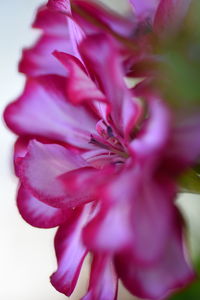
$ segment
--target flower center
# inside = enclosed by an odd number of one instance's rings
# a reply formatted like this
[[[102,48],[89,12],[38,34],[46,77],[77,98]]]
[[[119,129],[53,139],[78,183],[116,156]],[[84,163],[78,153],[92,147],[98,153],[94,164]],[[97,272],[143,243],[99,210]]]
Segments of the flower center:
[[[123,145],[120,141],[119,138],[114,135],[113,131],[111,126],[107,125],[105,121],[104,120],[100,120],[96,125],[96,129],[98,134],[92,134],[91,136],[90,143],[91,143],[101,148],[108,150],[109,154],[114,154],[120,157],[120,158],[124,158],[124,159],[128,157],[128,154],[127,154]]]

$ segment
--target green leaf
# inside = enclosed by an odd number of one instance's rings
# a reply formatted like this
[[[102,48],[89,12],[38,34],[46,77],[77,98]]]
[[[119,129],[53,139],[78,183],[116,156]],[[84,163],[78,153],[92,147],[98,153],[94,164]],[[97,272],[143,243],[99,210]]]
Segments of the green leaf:
[[[190,110],[200,109],[200,16],[200,0],[193,0],[191,4],[190,9],[178,33],[167,39],[160,39],[155,48],[156,54],[160,59],[158,66],[154,84],[162,93],[162,94],[172,107],[178,109],[192,109]]]
[[[183,191],[187,192],[200,194],[200,175],[196,170],[192,169],[190,169],[190,170],[183,174],[181,177],[179,182],[181,187],[183,190]]]
[[[179,292],[168,299],[169,300],[199,300],[200,298],[200,282],[199,278],[200,272],[200,263],[197,263],[196,265],[197,277],[196,281],[193,283],[188,287]]]
[[[200,283],[198,279],[196,282],[192,284],[189,288],[185,289],[182,291],[176,294],[169,299],[172,300],[196,300],[200,299]]]

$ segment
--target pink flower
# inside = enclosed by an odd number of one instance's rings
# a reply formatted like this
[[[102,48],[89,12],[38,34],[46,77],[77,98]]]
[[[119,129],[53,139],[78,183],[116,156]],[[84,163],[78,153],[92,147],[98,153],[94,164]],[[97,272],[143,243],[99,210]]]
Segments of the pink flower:
[[[69,296],[74,290],[85,257],[89,251],[93,256],[88,292],[83,300],[114,300],[117,296],[117,282],[119,277],[133,295],[150,299],[160,299],[168,296],[173,290],[184,286],[194,278],[194,273],[186,254],[182,220],[175,204],[178,188],[178,176],[195,162],[200,153],[200,125],[199,112],[191,115],[173,112],[159,95],[142,85],[136,89],[129,89],[126,85],[124,79],[126,72],[123,48],[111,33],[119,33],[124,37],[133,24],[129,19],[119,18],[88,1],[76,1],[74,2],[83,7],[86,12],[92,11],[100,24],[106,24],[107,29],[103,33],[103,27],[97,27],[72,15],[68,1],[49,1],[49,8],[43,7],[39,9],[34,25],[43,30],[42,38],[31,49],[25,50],[20,65],[20,70],[27,75],[26,86],[21,96],[7,107],[4,115],[8,127],[19,136],[15,146],[14,160],[16,173],[20,181],[17,201],[19,210],[23,218],[33,226],[45,228],[59,226],[55,239],[55,247],[58,264],[57,270],[51,277],[51,281],[57,290]],[[146,7],[133,2],[139,15]],[[155,8],[155,1],[152,2],[151,10]]]

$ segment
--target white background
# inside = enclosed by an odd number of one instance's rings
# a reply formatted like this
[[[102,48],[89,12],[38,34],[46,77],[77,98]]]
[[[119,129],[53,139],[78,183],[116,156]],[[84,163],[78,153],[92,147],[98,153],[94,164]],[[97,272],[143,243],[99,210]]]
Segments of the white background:
[[[18,213],[15,203],[15,198],[17,183],[12,171],[12,147],[15,137],[6,128],[2,121],[0,127],[0,299],[5,300],[63,300],[67,298],[64,295],[60,294],[53,289],[49,282],[49,275],[56,269],[56,263],[54,258],[53,243],[53,237],[55,230],[43,230],[31,227],[23,221]],[[31,44],[38,34],[29,28],[36,9],[41,2],[40,0],[0,0],[0,105],[1,115],[7,103],[16,98],[22,90],[24,82],[24,76],[17,73],[17,66],[22,48]],[[200,241],[199,227],[196,225],[200,209],[200,198],[188,196],[180,201],[184,204],[186,214],[190,221],[190,230],[194,238],[192,244],[192,249],[194,253],[198,246]],[[70,299],[79,299],[79,295],[83,293],[83,287],[87,278],[87,271],[84,270],[82,278],[79,283],[78,291]],[[124,0],[106,1],[116,6],[118,1],[121,12],[124,8]],[[124,300],[133,299],[133,298],[120,292],[119,300]]]

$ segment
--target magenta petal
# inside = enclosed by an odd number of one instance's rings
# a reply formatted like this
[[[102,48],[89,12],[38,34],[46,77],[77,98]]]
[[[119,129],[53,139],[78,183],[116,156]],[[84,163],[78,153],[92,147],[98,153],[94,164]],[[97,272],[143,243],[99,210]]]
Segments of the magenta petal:
[[[74,195],[68,199],[67,194],[64,189],[62,183],[56,178],[63,174],[74,169],[82,167],[87,166],[86,161],[79,155],[72,152],[68,150],[62,146],[55,144],[43,144],[36,141],[32,140],[29,144],[26,155],[19,165],[19,169],[18,173],[24,185],[28,187],[33,193],[36,197],[48,204],[57,207],[64,206],[71,206],[71,198],[75,199],[76,195]]]
[[[63,14],[58,13],[54,10],[51,10],[45,5],[39,8],[35,19],[33,23],[33,28],[41,29],[46,35],[51,36],[61,36],[63,37],[68,33],[66,32],[68,23],[67,21],[67,17]]]
[[[107,183],[100,195],[101,203],[99,210],[96,215],[85,227],[83,231],[83,239],[88,248],[96,252],[100,251],[113,253],[122,249],[126,247],[134,242],[134,237],[132,233],[131,222],[131,202],[129,201],[134,201],[134,187],[137,186],[138,180],[138,176],[133,177],[134,170],[133,168],[130,172],[128,171],[118,176],[111,181]]]
[[[191,0],[161,0],[156,13],[154,23],[154,27],[155,31],[161,34],[161,36],[164,34],[169,34],[167,33],[173,34],[178,30],[183,20],[187,13]]]
[[[128,290],[135,295],[141,298],[153,299],[154,300],[164,299],[171,293],[176,289],[182,288],[188,283],[194,280],[195,275],[190,264],[187,260],[186,250],[184,244],[180,227],[179,228],[180,224],[176,224],[172,233],[168,238],[168,242],[159,261],[146,268],[141,266],[135,266],[134,261],[131,257],[131,253],[123,253],[117,257],[116,261],[116,265],[119,277],[122,279],[123,283]],[[145,250],[148,251],[148,246]]]
[[[151,22],[152,21],[155,14],[158,6],[161,0],[129,0],[132,5],[135,12],[137,16],[138,16],[141,18],[150,18]]]
[[[91,220],[86,226],[83,231],[83,239],[88,248],[94,251],[106,251],[112,253],[118,251],[122,249],[129,244],[131,236],[130,232],[130,228],[128,226],[129,219],[125,219],[129,217],[128,207],[123,207],[122,204],[114,207],[100,209],[100,211],[95,218]]]
[[[99,170],[95,168],[87,166],[88,167],[84,167],[70,171],[60,176],[59,179],[63,184],[63,186],[66,192],[66,194],[70,193],[73,198],[73,195],[76,195],[77,199],[80,198],[81,200],[80,204],[87,202],[88,202],[99,199],[99,194],[101,189],[105,184],[107,182],[107,178],[112,176],[113,171],[112,167]],[[76,200],[76,204],[78,203]]]
[[[83,66],[81,66],[81,62],[75,60],[75,57],[69,55],[64,53],[59,52],[55,52],[54,54],[64,65],[67,69],[69,75],[67,82],[67,92],[68,98],[72,103],[79,104],[82,102],[87,101],[105,101],[105,95],[98,89],[96,85],[86,73]]]
[[[139,134],[130,144],[130,151],[140,159],[148,158],[159,159],[158,153],[162,150],[164,150],[167,144],[169,138],[170,128],[170,113],[168,109],[163,102],[156,98],[151,100],[148,104],[149,104],[149,116],[143,128]]]
[[[131,225],[133,233],[133,255],[137,263],[147,265],[159,260],[162,253],[165,247],[172,230],[172,219],[174,216],[174,207],[173,201],[176,195],[176,190],[174,184],[170,182],[166,179],[160,174],[158,179],[145,178],[145,176],[141,177],[141,183],[138,187],[138,192],[132,200],[131,213]]]
[[[95,254],[93,260],[91,268],[90,281],[89,285],[88,292],[81,300],[116,300],[117,298],[117,278],[112,261],[111,257],[105,255]]]
[[[72,49],[69,46],[69,40],[67,37],[67,31],[66,36],[61,38],[62,37],[43,35],[37,42],[34,46],[29,49],[25,49],[23,52],[23,55],[19,65],[19,71],[29,76],[36,76],[48,74],[53,74],[66,75],[66,71],[55,58],[51,53],[56,49],[60,51],[66,51],[70,53],[73,53]]]
[[[50,228],[55,227],[65,222],[69,217],[72,213],[72,211],[70,210],[63,210],[56,208],[50,206],[40,201],[31,194],[27,189],[22,186],[21,185],[18,192],[17,203],[19,211],[24,220],[34,227],[45,228]]]
[[[81,44],[79,48],[82,55],[87,64],[92,75],[96,75],[96,77],[110,105],[110,111],[109,111],[115,127],[118,132],[126,136],[132,129],[137,119],[141,109],[129,91],[125,84],[121,61],[118,51],[115,44],[108,38],[102,34],[92,36],[85,39]]]
[[[170,140],[168,150],[166,153],[166,163],[165,167],[170,168],[173,172],[175,174],[179,173],[192,165],[198,158],[200,154],[200,115],[197,110],[197,113],[185,114],[178,116],[176,118],[172,134]]]
[[[51,276],[51,282],[56,289],[60,292],[66,294],[64,295],[70,296],[74,289],[77,282],[81,267],[87,251],[82,242],[81,235],[83,227],[87,221],[90,213],[90,206],[85,206],[82,211],[74,211],[74,214],[70,221],[63,225],[59,228],[55,238],[55,246],[56,254],[58,262],[58,268],[56,272]]]
[[[14,160],[14,168],[16,176],[18,176],[19,165],[21,161],[26,154],[27,153],[27,149],[30,139],[29,139],[25,137],[19,137],[16,141],[14,147],[14,152],[13,156]]]
[[[62,12],[66,13],[71,12],[70,1],[68,0],[48,0],[48,2],[47,6],[52,9]]]
[[[35,76],[47,74],[54,74],[67,75],[65,70],[52,55],[52,52],[56,50],[63,51],[73,54],[73,49],[70,43],[70,37],[68,27],[68,18],[62,14],[51,10],[44,6],[42,6],[38,11],[34,22],[32,27],[42,29],[42,34],[38,41],[30,48],[23,51],[22,58],[19,65],[19,71],[24,73],[30,76]]]
[[[168,238],[171,232],[171,220],[173,216],[173,206],[172,202],[175,196],[175,187],[165,179],[151,179],[148,172],[144,169],[136,165],[128,169],[118,176],[105,186],[100,198],[101,202],[100,208],[96,215],[86,226],[83,231],[83,239],[88,248],[97,251],[102,251],[115,252],[125,248],[131,244],[133,249],[133,255],[138,264],[147,265],[159,259]]]
[[[109,32],[111,30],[123,36],[125,36],[129,37],[132,33],[135,26],[135,23],[132,17],[125,16],[125,17],[110,10],[99,3],[95,3],[95,1],[81,0],[73,0],[73,3],[81,10],[92,17],[92,18],[96,19],[98,23],[102,25],[102,26],[103,27],[92,24],[92,22],[88,22],[88,20],[79,14],[76,14],[76,11],[73,11],[73,17],[77,22],[83,28],[86,33],[86,35],[95,34],[101,32],[102,32],[102,28],[108,28]]]
[[[70,0],[49,0],[47,6],[54,11],[64,15],[68,16],[68,28],[70,39],[70,43],[74,52],[73,55],[77,57],[81,60],[81,56],[80,55],[77,47],[80,42],[81,42],[85,35],[85,34],[81,27],[76,23],[72,17],[71,10]],[[60,49],[56,49],[54,50],[58,50]]]
[[[93,113],[84,106],[79,106],[78,108],[67,102],[65,91],[66,81],[64,77],[56,76],[44,76],[28,80],[24,91],[21,97],[16,101],[10,104],[6,109],[4,115],[7,125],[16,133],[20,135],[41,136],[54,140],[66,142],[79,147],[92,149],[94,147],[89,143],[91,134],[95,129],[97,120]]]
[[[46,8],[47,12],[42,14],[39,12],[33,27],[38,27],[43,29],[45,33],[55,36],[61,36],[66,38],[69,36],[68,46],[72,47],[74,53],[69,52],[75,56],[80,58],[77,46],[85,35],[83,31],[79,25],[75,23],[72,18],[70,0],[49,0]],[[65,34],[67,29],[67,35]],[[53,50],[59,50],[58,48]],[[49,26],[51,28],[48,28],[48,24]],[[68,53],[70,53],[66,51],[64,51]],[[67,25],[66,23],[67,20]]]

